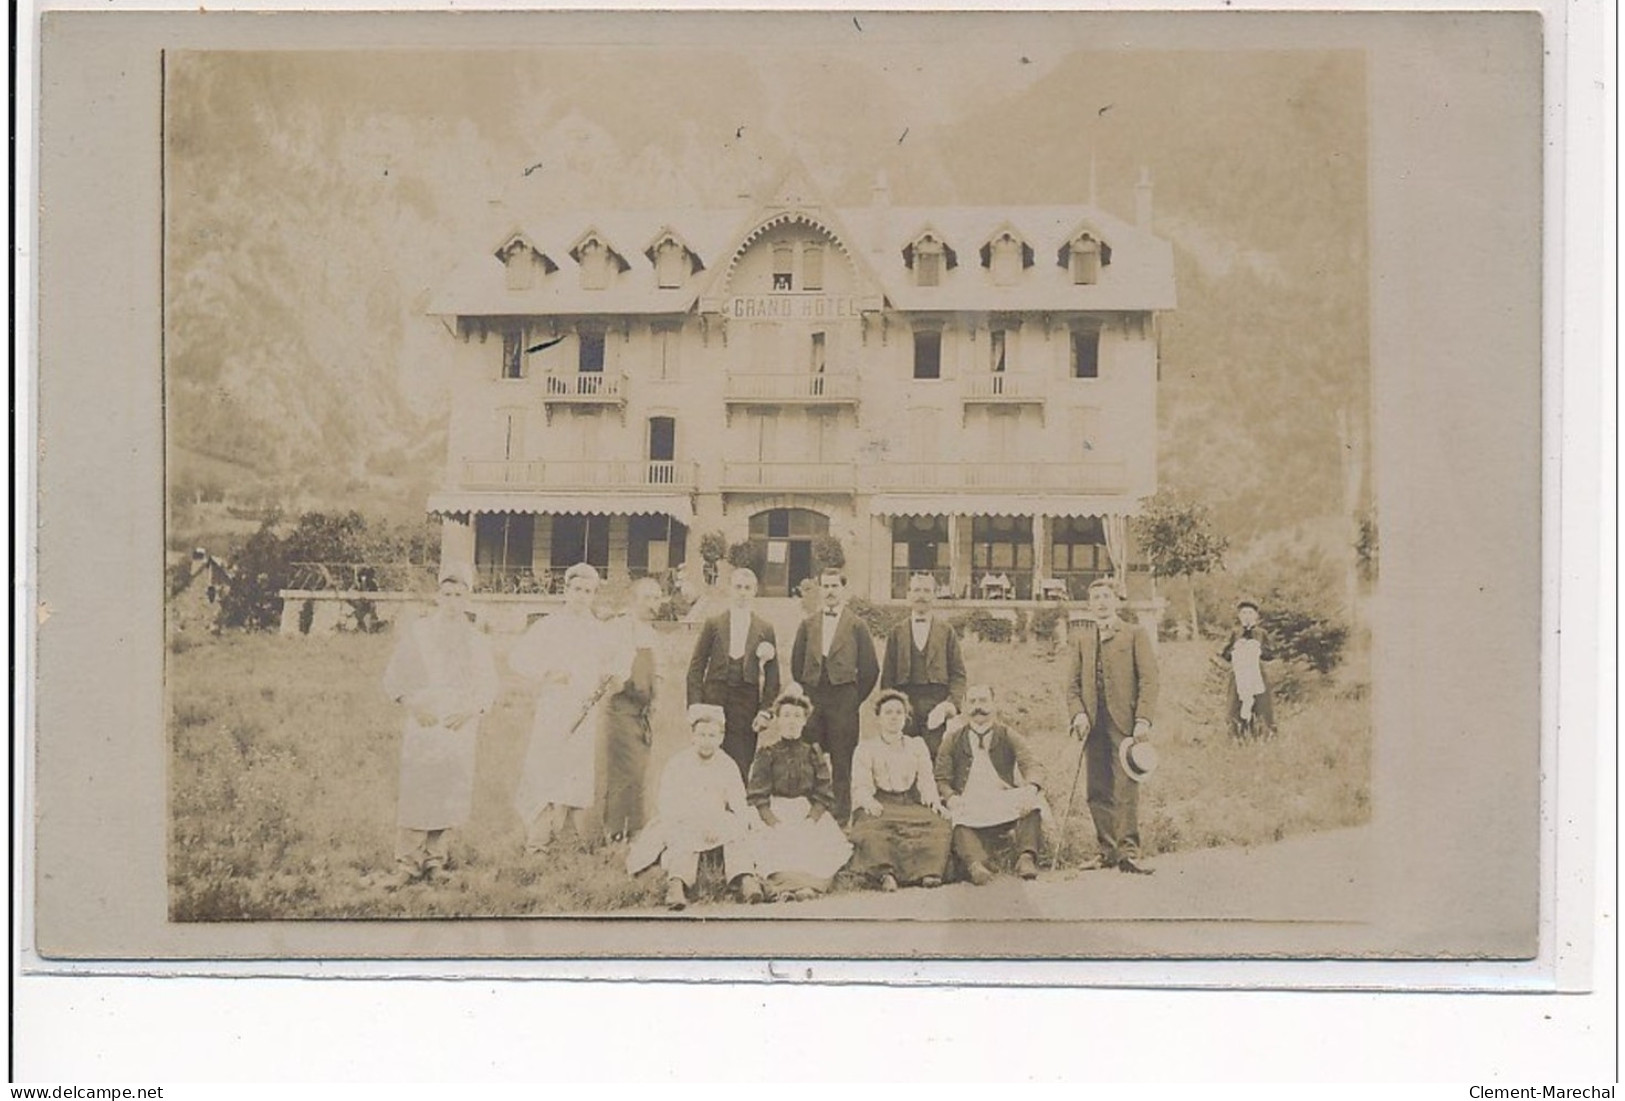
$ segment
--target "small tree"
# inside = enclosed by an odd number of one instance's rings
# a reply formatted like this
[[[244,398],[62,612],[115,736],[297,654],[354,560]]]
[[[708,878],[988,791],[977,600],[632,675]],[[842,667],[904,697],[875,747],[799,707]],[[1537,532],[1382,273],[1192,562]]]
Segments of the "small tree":
[[[729,545],[725,534],[718,529],[702,534],[699,544],[699,552],[703,565],[703,577],[709,583],[714,583],[718,575],[718,564],[728,552]]]
[[[844,568],[846,564],[844,548],[839,538],[826,534],[814,537],[811,546],[811,559],[816,574],[827,568]]]
[[[1144,512],[1133,521],[1137,540],[1153,571],[1153,587],[1157,575],[1184,576],[1188,583],[1192,631],[1197,638],[1201,634],[1194,580],[1195,575],[1208,573],[1222,567],[1229,540],[1215,531],[1206,506],[1171,492],[1162,492],[1147,501]]]

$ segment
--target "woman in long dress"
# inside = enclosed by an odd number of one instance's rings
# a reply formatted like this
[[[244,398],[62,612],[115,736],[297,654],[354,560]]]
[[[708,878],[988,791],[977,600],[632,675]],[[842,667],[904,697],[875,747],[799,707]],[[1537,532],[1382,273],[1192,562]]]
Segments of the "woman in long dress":
[[[489,641],[467,618],[468,578],[454,566],[446,567],[439,582],[436,611],[407,625],[391,656],[382,679],[385,694],[406,708],[403,727],[397,820],[396,871],[388,884],[393,889],[419,879],[439,883],[449,876],[449,831],[465,824],[471,815],[474,785],[476,738],[481,718],[493,705],[500,686]]]
[[[630,675],[631,656],[613,644],[613,633],[593,615],[591,607],[600,577],[590,564],[578,563],[565,572],[563,608],[533,624],[511,649],[507,661],[514,672],[534,685],[535,709],[532,730],[513,803],[526,828],[526,852],[543,853],[555,838],[568,829],[582,837],[582,816],[594,802],[596,779],[596,738],[601,725],[595,715],[604,696]]]
[[[856,850],[850,868],[887,891],[895,891],[900,884],[940,885],[947,870],[952,830],[939,794],[929,749],[923,739],[903,736],[910,710],[908,698],[898,690],[887,690],[879,695],[875,705],[881,736],[860,742],[854,756],[852,782],[854,821],[849,835]]]
[[[833,817],[835,802],[830,758],[821,748],[801,738],[812,704],[800,692],[785,691],[773,705],[776,740],[758,747],[747,782],[747,800],[757,812],[750,840],[757,872],[766,877],[766,892],[769,898],[803,900],[828,890],[835,875],[851,856],[851,847]],[[759,892],[756,883],[742,883],[742,894],[752,898]]]

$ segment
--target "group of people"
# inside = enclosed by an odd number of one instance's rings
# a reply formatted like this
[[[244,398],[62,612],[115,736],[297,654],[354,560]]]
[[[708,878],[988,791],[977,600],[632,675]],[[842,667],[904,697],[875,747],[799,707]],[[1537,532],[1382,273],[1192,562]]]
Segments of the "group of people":
[[[533,624],[513,646],[507,663],[535,694],[535,716],[514,799],[529,852],[544,852],[562,835],[581,831],[583,815],[601,796],[605,831],[630,840],[627,867],[633,874],[658,862],[667,875],[666,903],[676,910],[688,904],[703,853],[717,852],[725,880],[743,902],[809,898],[828,890],[841,870],[882,890],[939,885],[957,873],[978,886],[992,881],[998,854],[1009,855],[1019,877],[1034,879],[1047,805],[1045,772],[1022,736],[1000,721],[994,687],[970,682],[957,634],[935,611],[936,583],[928,574],[909,579],[908,616],[887,635],[881,655],[862,620],[847,605],[847,581],[838,568],[819,575],[819,608],[798,625],[785,669],[773,625],[753,610],[758,581],[750,569],[735,569],[728,579],[728,608],[702,623],[685,678],[690,741],[666,762],[650,817],[643,806],[657,678],[652,618],[662,593],[652,580],[634,583],[630,615],[600,623],[591,608],[599,578],[592,566],[580,563],[565,573],[564,607]],[[450,569],[442,575],[438,610],[405,632],[385,675],[386,691],[407,709],[402,757],[397,882],[447,877],[446,831],[467,821],[472,800],[474,730],[497,696],[497,670],[488,642],[466,619],[467,578]],[[1102,578],[1088,590],[1089,620],[1071,635],[1067,685],[1071,735],[1081,740],[1089,806],[1100,848],[1095,866],[1148,875],[1138,845],[1136,748],[1147,754],[1158,693],[1157,656],[1145,629],[1120,619],[1117,583]],[[878,735],[860,739],[860,713],[872,707]],[[605,790],[598,792],[598,749],[603,748]]]

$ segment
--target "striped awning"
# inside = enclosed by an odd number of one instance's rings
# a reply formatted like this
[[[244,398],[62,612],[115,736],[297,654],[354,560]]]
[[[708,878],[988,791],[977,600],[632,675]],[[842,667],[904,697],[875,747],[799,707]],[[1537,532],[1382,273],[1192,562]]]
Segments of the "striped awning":
[[[493,513],[623,515],[667,515],[685,525],[692,525],[694,516],[692,500],[687,494],[645,494],[627,493],[578,495],[551,493],[449,491],[431,495],[428,504],[428,512],[441,515]]]
[[[1130,516],[1139,512],[1138,502],[1129,498],[1049,495],[988,494],[984,495],[940,494],[882,494],[871,497],[870,512],[880,516],[910,516],[933,515],[1088,517]]]

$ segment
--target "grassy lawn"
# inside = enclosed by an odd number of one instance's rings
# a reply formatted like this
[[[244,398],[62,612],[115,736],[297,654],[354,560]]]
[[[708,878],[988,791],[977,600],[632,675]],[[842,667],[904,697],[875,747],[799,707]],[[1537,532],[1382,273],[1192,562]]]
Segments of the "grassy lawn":
[[[531,723],[530,702],[507,690],[481,729],[474,817],[453,842],[458,877],[445,888],[416,885],[391,895],[367,881],[391,868],[401,713],[382,696],[379,681],[394,640],[386,634],[292,637],[235,634],[171,648],[168,660],[171,917],[183,921],[366,917],[501,916],[613,911],[658,906],[661,892],[658,872],[634,879],[623,873],[624,845],[605,844],[544,859],[521,854],[522,826],[509,804]],[[1358,824],[1368,820],[1371,735],[1366,685],[1355,676],[1309,683],[1298,699],[1276,702],[1282,734],[1270,743],[1234,743],[1225,732],[1223,683],[1209,662],[1215,643],[1169,641],[1160,645],[1164,687],[1157,732],[1160,769],[1141,789],[1141,833],[1148,854],[1207,847],[1267,843],[1294,834]],[[997,685],[1004,719],[1029,737],[1049,769],[1051,804],[1066,826],[1048,837],[1063,868],[1093,854],[1093,835],[1081,783],[1070,816],[1065,806],[1077,767],[1078,745],[1064,736],[1063,661],[1046,642],[996,644],[965,640],[970,677]],[[667,757],[687,740],[682,723],[682,679],[692,635],[676,631],[663,637],[663,697],[657,705],[651,785]]]

